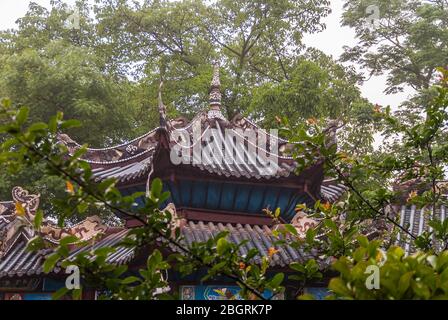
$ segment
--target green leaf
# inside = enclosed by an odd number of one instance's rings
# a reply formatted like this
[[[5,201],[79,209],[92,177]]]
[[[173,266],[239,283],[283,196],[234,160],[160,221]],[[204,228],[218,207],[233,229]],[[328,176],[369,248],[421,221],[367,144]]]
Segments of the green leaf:
[[[224,254],[227,249],[228,249],[229,245],[226,239],[224,238],[220,238],[217,243],[217,253],[221,255]]]
[[[297,262],[294,262],[290,264],[290,268],[301,273],[306,273],[306,268],[301,264]]]
[[[33,223],[35,228],[35,229],[39,230],[41,226],[43,219],[43,210],[40,209],[36,212]]]
[[[312,228],[311,228],[307,230],[306,235],[306,240],[308,244],[314,243],[312,242],[314,241],[317,234],[317,233],[316,229]]]
[[[99,248],[94,251],[94,254],[99,257],[105,257],[110,254],[115,252],[117,249],[113,247],[101,247],[103,248]]]
[[[284,226],[285,228],[289,233],[297,236],[298,234],[298,232],[296,228],[290,224],[285,224]]]
[[[27,107],[21,107],[17,113],[15,118],[16,122],[20,125],[24,124],[28,117],[29,112],[29,108]]]
[[[80,121],[78,120],[72,119],[64,121],[60,125],[60,129],[62,130],[71,128],[80,127],[82,125]]]
[[[284,274],[282,273],[277,273],[272,279],[270,282],[270,285],[274,288],[280,286],[284,279]]]
[[[79,241],[79,239],[75,236],[67,236],[63,238],[60,241],[60,245],[62,246],[66,246],[66,245],[75,243]]]
[[[121,283],[124,285],[135,283],[137,282],[141,282],[141,279],[137,277],[133,276],[129,276],[131,277],[128,277],[122,280]]]
[[[398,286],[398,290],[400,297],[402,297],[408,289],[410,285],[414,272],[408,272],[404,274],[400,277],[400,278]]]
[[[41,249],[45,248],[45,243],[41,236],[37,236],[33,238],[27,243],[27,250],[31,252],[35,252]]]
[[[276,208],[275,213],[274,214],[275,218],[279,218],[281,213],[281,209],[280,208]]]
[[[48,256],[43,265],[43,269],[44,273],[48,273],[52,270],[53,270],[60,258],[61,258],[59,254],[57,253],[51,254],[53,255]]]
[[[48,124],[41,122],[37,122],[39,123],[34,123],[27,129],[31,132],[46,130],[48,126],[46,125]]]
[[[69,288],[68,290],[65,286],[59,289],[59,290],[52,294],[52,299],[54,300],[58,300],[64,296],[69,292]]]
[[[48,124],[48,128],[51,133],[56,133],[57,131],[57,120],[56,116],[52,116],[49,121]]]
[[[325,218],[324,223],[325,226],[333,231],[338,231],[338,228],[336,224],[333,220],[329,219],[326,219]]]
[[[81,214],[86,212],[86,211],[89,207],[89,203],[87,202],[82,202],[78,204],[77,207],[78,212],[81,213]]]
[[[161,194],[163,187],[162,181],[158,178],[157,178],[153,180],[151,187],[151,193],[154,197],[159,198]]]
[[[125,272],[128,270],[128,266],[126,265],[122,265],[117,267],[116,267],[113,273],[116,276],[120,276]]]
[[[347,287],[343,280],[339,278],[334,278],[332,279],[331,279],[328,288],[338,295],[345,298],[353,296],[352,295],[350,291]]]
[[[72,296],[73,300],[81,300],[82,296],[82,289],[75,289],[74,291],[73,289]]]

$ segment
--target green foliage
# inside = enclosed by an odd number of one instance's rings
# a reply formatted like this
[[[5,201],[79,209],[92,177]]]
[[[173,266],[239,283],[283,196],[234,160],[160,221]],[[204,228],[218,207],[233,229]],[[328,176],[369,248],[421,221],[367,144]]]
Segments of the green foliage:
[[[420,252],[409,256],[405,255],[403,249],[396,247],[392,247],[384,254],[379,248],[379,242],[370,242],[363,240],[351,258],[341,257],[333,266],[341,275],[337,278],[332,279],[328,287],[333,292],[335,297],[341,299],[383,300],[418,299],[448,299],[448,252],[444,251],[437,256]],[[367,284],[370,280],[371,273],[365,271],[370,266],[377,266],[379,271],[379,289],[368,289]]]
[[[448,65],[448,53],[447,49],[448,39],[448,11],[445,1],[389,0],[364,1],[360,0],[346,0],[345,5],[345,12],[343,16],[343,24],[354,28],[359,42],[355,47],[347,48],[342,60],[355,62],[372,75],[388,74],[388,82],[387,93],[396,93],[401,91],[406,87],[410,87],[417,91],[417,98],[409,105],[413,108],[421,108],[428,104],[435,94],[430,87],[436,82],[434,75],[437,67]],[[367,14],[366,9],[370,4],[379,6],[380,17],[374,29],[368,27],[366,20]]]
[[[318,248],[321,255],[339,257],[332,267],[341,275],[331,280],[329,287],[337,298],[352,299],[446,299],[445,272],[445,265],[448,234],[448,223],[437,219],[434,213],[436,208],[447,205],[445,180],[445,169],[447,162],[446,125],[448,118],[448,70],[438,68],[441,76],[439,85],[433,88],[439,95],[425,108],[425,118],[411,126],[401,122],[399,117],[392,114],[389,108],[383,110],[378,107],[371,111],[373,115],[384,127],[387,132],[401,135],[403,153],[385,153],[375,156],[351,157],[330,145],[326,135],[325,127],[317,121],[309,122],[296,132],[290,131],[291,136],[302,143],[297,144],[295,153],[299,160],[299,171],[306,169],[319,156],[324,162],[326,174],[334,176],[341,180],[349,189],[347,196],[338,203],[331,205],[317,202],[314,208],[298,207],[297,211],[304,211],[308,216],[319,219],[320,224],[312,233],[308,233],[305,239],[295,239],[296,246],[310,250]],[[431,229],[420,235],[414,234],[412,229],[398,224],[397,204],[413,204],[418,208],[429,207],[432,212],[432,217],[428,218]],[[407,237],[410,245],[420,251],[407,257],[401,248],[394,247],[396,232],[401,232],[403,237]],[[380,270],[380,287],[376,289],[367,287],[366,281],[369,277],[368,266],[377,266]],[[303,274],[298,279],[307,279],[304,266],[292,265]],[[366,237],[359,237],[359,233],[369,235],[374,234],[378,241],[369,242]],[[380,249],[387,250],[385,258]],[[308,295],[299,298],[310,298]]]
[[[17,54],[0,56],[0,95],[12,99],[16,106],[31,105],[30,112],[30,122],[48,121],[50,117],[58,112],[63,112],[66,117],[82,120],[85,130],[79,130],[67,131],[77,140],[96,145],[120,141],[131,132],[132,118],[132,110],[123,108],[121,96],[128,93],[125,81],[121,87],[114,83],[110,77],[105,76],[101,69],[101,64],[91,50],[75,46],[68,46],[61,42],[52,42],[40,50],[32,49],[27,49]]]

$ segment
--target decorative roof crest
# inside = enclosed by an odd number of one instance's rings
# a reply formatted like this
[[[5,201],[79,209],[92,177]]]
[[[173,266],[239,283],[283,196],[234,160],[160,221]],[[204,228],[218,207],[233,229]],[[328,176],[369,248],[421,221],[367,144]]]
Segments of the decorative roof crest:
[[[222,99],[221,89],[220,74],[220,67],[218,62],[217,61],[214,65],[213,77],[212,79],[210,93],[209,100],[210,106],[210,110],[219,111],[220,111]]]
[[[163,102],[162,97],[162,89],[164,83],[162,79],[159,86],[158,99],[158,106],[159,116],[160,126],[162,127],[166,127],[167,123],[166,107]]]

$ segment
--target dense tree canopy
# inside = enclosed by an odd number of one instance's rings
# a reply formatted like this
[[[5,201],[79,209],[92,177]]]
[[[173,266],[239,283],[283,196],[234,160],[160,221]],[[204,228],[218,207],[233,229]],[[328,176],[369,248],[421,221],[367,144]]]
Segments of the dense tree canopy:
[[[366,8],[371,1],[346,0],[343,23],[355,29],[359,44],[346,50],[341,60],[354,62],[373,75],[388,75],[387,94],[393,94],[409,86],[416,91],[416,96],[405,104],[409,109],[396,115],[388,108],[373,105],[361,96],[358,85],[361,79],[355,70],[302,43],[303,34],[324,30],[322,20],[329,12],[329,1],[249,0],[186,1],[149,0],[138,2],[122,0],[77,1],[81,14],[80,29],[68,29],[65,24],[71,10],[62,1],[53,0],[51,11],[32,3],[26,16],[18,20],[18,29],[0,32],[0,96],[10,97],[1,102],[0,195],[5,200],[13,185],[22,185],[43,193],[45,213],[53,213],[62,225],[92,212],[112,210],[141,221],[126,241],[136,247],[149,246],[161,237],[184,253],[171,255],[169,261],[156,249],[148,256],[147,264],[138,277],[125,278],[126,266],[118,268],[105,262],[111,247],[89,252],[94,260],[80,254],[75,262],[100,287],[109,290],[116,299],[151,299],[167,285],[160,273],[172,267],[185,276],[205,267],[205,279],[224,274],[237,282],[246,298],[260,298],[265,289],[280,293],[285,275],[266,276],[270,260],[276,253],[274,248],[259,264],[250,262],[257,250],[241,258],[238,246],[227,241],[225,232],[188,250],[179,247],[179,235],[172,235],[170,214],[158,208],[168,197],[159,180],[153,180],[150,192],[123,197],[116,188],[114,179],[97,184],[88,163],[68,154],[67,148],[55,141],[55,133],[64,129],[80,142],[108,146],[147,131],[157,125],[157,93],[160,81],[164,81],[163,97],[171,117],[179,115],[190,117],[206,107],[213,62],[220,61],[222,74],[223,110],[229,119],[239,111],[266,128],[281,128],[290,139],[302,142],[295,146],[294,155],[300,155],[298,173],[321,155],[326,176],[337,178],[348,187],[347,195],[334,204],[317,202],[312,209],[300,204],[295,209],[321,221],[316,229],[309,229],[304,240],[291,225],[285,225],[276,235],[293,237],[292,244],[310,253],[319,248],[319,254],[336,258],[332,268],[339,274],[329,284],[334,298],[351,299],[448,298],[448,220],[429,219],[430,230],[416,235],[396,221],[397,215],[390,214],[399,201],[435,211],[438,206],[447,205],[445,178],[448,149],[446,134],[448,99],[447,2],[443,0],[423,1],[410,0],[376,1],[381,14],[376,30],[366,27]],[[306,282],[322,276],[315,261],[311,257],[306,263],[289,265],[295,273],[291,278],[298,281],[297,296],[309,298],[301,295]],[[387,276],[380,291],[366,288],[366,268],[370,265],[378,266]],[[69,253],[67,246],[78,242],[75,237],[62,242],[44,264],[44,270],[49,271]],[[372,152],[372,134],[379,129],[386,135],[397,137],[390,149]],[[421,251],[406,258],[403,250],[394,246],[396,234],[389,230],[397,230],[408,236],[410,245]],[[327,123],[334,119],[341,128],[339,149],[327,144]],[[394,189],[410,180],[418,182],[421,188],[414,190]],[[377,242],[362,236],[378,225]],[[83,126],[70,129],[72,123],[62,120],[76,117]],[[38,249],[45,245],[37,236],[29,246]],[[31,226],[39,231],[43,210]],[[275,224],[277,215],[266,209]],[[144,205],[135,206],[138,197]]]
[[[375,28],[370,28],[366,21],[366,8],[373,3],[371,1],[347,0],[345,4],[345,12],[343,18],[343,24],[352,27],[356,32],[359,43],[352,48],[348,48],[341,59],[354,62],[367,71],[372,75],[388,74],[386,93],[395,93],[401,91],[406,87],[410,87],[417,92],[417,96],[424,99],[417,99],[413,106],[421,106],[429,101],[425,96],[429,95],[430,86],[436,82],[435,71],[437,67],[448,65],[448,5],[446,0],[423,1],[419,0],[379,0],[373,2],[379,8],[380,18],[375,24]]]

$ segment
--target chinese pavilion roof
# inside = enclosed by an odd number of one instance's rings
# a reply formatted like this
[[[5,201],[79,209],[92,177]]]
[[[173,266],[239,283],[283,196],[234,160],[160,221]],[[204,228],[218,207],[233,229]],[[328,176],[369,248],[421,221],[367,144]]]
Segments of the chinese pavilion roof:
[[[161,167],[166,168],[168,162],[174,167],[170,158],[161,154],[171,154],[175,149],[181,159],[188,157],[187,165],[183,161],[181,167],[188,170],[196,170],[197,173],[206,175],[210,178],[227,178],[249,180],[255,183],[262,183],[267,181],[280,183],[290,180],[293,187],[298,180],[297,168],[297,163],[291,154],[295,144],[271,134],[260,128],[248,118],[238,115],[231,120],[226,119],[220,110],[221,100],[219,73],[219,68],[215,66],[210,94],[210,109],[197,114],[190,122],[186,118],[172,119],[166,119],[166,109],[159,95],[160,126],[137,138],[117,146],[99,149],[89,148],[83,158],[87,162],[91,164],[94,175],[99,180],[114,178],[122,185],[136,185],[147,181],[151,175],[160,174]],[[340,198],[347,189],[334,179],[322,181],[323,173],[319,175],[322,159],[316,158],[309,172],[315,168],[316,174],[312,173],[300,181],[312,181],[313,186],[307,190],[312,192],[312,198],[333,202]],[[196,161],[195,147],[205,142],[201,139],[205,136],[209,136],[212,141],[224,149],[218,148],[213,150],[218,156],[225,157],[225,150],[235,150],[233,157],[235,161],[228,162],[209,159],[207,153],[202,153],[202,161]],[[71,154],[82,146],[68,136],[60,133],[59,140],[67,146]],[[257,139],[263,137],[267,142],[265,146],[254,145],[253,141],[243,135],[248,131],[254,132]],[[232,135],[236,139],[227,139],[228,134]],[[246,147],[238,148],[243,143]]]
[[[259,147],[247,148],[236,148],[236,141],[229,141],[225,139],[224,134],[225,130],[229,131],[236,136],[244,139],[241,133],[248,129],[270,137],[265,131],[259,128],[247,118],[238,116],[231,121],[226,120],[220,111],[203,112],[198,115],[189,123],[184,119],[167,121],[167,127],[159,127],[136,139],[115,147],[100,149],[88,149],[84,159],[91,164],[97,177],[103,179],[112,177],[124,182],[134,180],[149,172],[156,153],[162,146],[162,137],[168,137],[168,149],[173,148],[178,142],[174,140],[172,133],[177,130],[185,133],[191,140],[188,144],[189,153],[193,156],[193,148],[199,142],[193,133],[194,128],[200,128],[202,135],[209,134],[213,137],[214,141],[219,141],[228,149],[232,148],[240,153],[235,154],[235,159],[254,159],[253,164],[243,161],[230,164],[211,161],[207,165],[192,163],[192,166],[216,175],[264,179],[287,177],[296,170],[296,162],[286,153],[292,146],[288,141],[278,138],[274,138],[279,147],[279,154],[270,154],[270,150],[260,150],[278,159],[277,164],[271,168],[272,173],[266,171],[255,164],[265,162],[260,156]],[[73,153],[81,146],[66,135],[60,135],[60,140],[68,146],[69,150]]]

